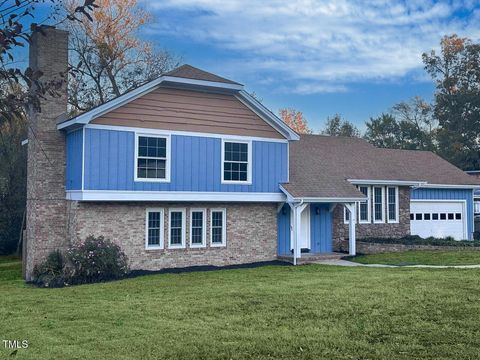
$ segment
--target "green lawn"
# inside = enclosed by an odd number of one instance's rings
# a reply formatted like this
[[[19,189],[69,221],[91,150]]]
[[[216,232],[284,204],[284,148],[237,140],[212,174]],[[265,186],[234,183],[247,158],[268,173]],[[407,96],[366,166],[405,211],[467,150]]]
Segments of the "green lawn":
[[[407,265],[476,265],[480,264],[480,251],[464,250],[445,251],[437,250],[428,251],[422,250],[410,250],[412,251],[386,253],[366,255],[360,255],[353,257],[347,257],[348,260],[360,263],[367,264]]]
[[[30,347],[18,350],[15,359],[249,359],[253,358],[274,359],[407,359],[418,358],[441,359],[478,359],[480,344],[480,270],[383,268],[354,268],[314,265],[298,266],[273,266],[251,269],[175,274],[161,274],[107,283],[58,289],[39,289],[28,286],[20,278],[20,264],[9,261],[0,265],[0,333],[2,339],[27,339]],[[0,359],[9,357],[1,342]]]

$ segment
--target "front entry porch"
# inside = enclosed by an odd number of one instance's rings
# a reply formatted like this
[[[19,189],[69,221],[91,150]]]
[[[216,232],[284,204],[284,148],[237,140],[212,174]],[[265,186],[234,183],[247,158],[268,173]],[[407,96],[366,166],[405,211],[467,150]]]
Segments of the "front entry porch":
[[[336,259],[344,255],[332,252],[333,244],[332,228],[333,220],[333,210],[339,203],[314,203],[302,202],[300,203],[288,203],[279,205],[278,212],[278,254],[279,259],[291,260],[295,264],[300,263],[313,262],[326,256],[332,256]],[[349,238],[349,255],[355,255],[355,203],[341,203],[346,206],[350,213]]]

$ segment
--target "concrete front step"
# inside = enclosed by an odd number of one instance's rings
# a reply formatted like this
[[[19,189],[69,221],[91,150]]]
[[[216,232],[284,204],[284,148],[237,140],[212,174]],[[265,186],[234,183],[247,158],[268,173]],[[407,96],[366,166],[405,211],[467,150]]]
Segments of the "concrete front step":
[[[297,264],[306,264],[315,263],[319,261],[326,260],[339,260],[343,257],[347,256],[347,254],[341,253],[329,253],[317,254],[303,253],[300,258],[297,258]],[[277,256],[278,260],[293,263],[293,256]]]

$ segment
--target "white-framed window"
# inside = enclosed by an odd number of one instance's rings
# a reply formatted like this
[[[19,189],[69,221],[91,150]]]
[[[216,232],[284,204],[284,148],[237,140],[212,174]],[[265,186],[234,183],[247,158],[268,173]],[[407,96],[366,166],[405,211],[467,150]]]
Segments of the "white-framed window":
[[[186,210],[183,208],[179,209],[175,208],[171,208],[169,211],[168,242],[168,247],[173,249],[176,248],[185,248],[185,218]]]
[[[190,247],[195,248],[206,247],[206,209],[190,209]]]
[[[370,223],[371,221],[371,194],[370,187],[368,186],[359,186],[358,188],[360,192],[361,192],[367,197],[367,201],[365,202],[360,202],[358,208],[358,219],[359,223]]]
[[[252,141],[238,140],[222,139],[222,147],[221,151],[222,155],[221,161],[222,183],[227,184],[251,184],[252,172]]]
[[[145,245],[146,249],[164,249],[164,208],[146,208],[146,222],[145,241]]]
[[[210,246],[215,247],[226,246],[226,209],[210,209]]]
[[[170,182],[170,135],[161,135],[143,134],[135,133],[135,163],[134,171],[135,181],[162,182]]]
[[[373,217],[374,223],[384,223],[385,221],[385,200],[384,187],[380,187],[374,186],[373,189]]]
[[[387,187],[386,193],[387,199],[387,222],[390,223],[398,223],[399,221],[399,204],[398,187]]]

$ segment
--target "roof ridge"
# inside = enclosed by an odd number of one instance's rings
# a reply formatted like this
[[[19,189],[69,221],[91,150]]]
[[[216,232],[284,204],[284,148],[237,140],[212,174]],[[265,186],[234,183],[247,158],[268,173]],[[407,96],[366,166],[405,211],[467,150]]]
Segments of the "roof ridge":
[[[189,64],[183,64],[174,69],[162,74],[163,76],[167,76],[185,78],[197,80],[201,80],[208,81],[226,83],[230,84],[243,85],[239,83],[210,72],[200,69]]]

